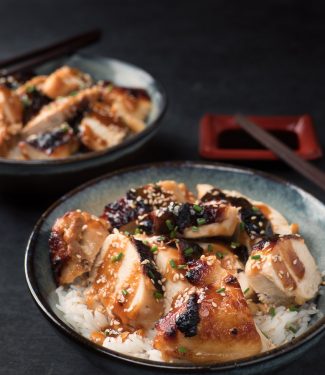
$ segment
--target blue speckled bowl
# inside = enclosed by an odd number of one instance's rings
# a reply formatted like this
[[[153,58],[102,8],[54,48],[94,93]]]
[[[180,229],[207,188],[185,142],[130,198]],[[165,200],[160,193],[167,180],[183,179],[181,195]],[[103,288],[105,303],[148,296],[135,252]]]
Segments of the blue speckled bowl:
[[[48,254],[48,240],[50,229],[56,218],[67,211],[79,208],[100,215],[105,204],[121,196],[130,188],[164,179],[174,179],[180,182],[184,182],[194,191],[197,183],[209,183],[225,189],[235,189],[257,200],[262,200],[279,210],[291,221],[297,222],[309,248],[317,260],[320,270],[325,270],[325,254],[323,250],[325,241],[325,207],[321,202],[297,187],[260,172],[217,164],[206,164],[187,162],[172,162],[168,163],[147,165],[120,171],[99,178],[83,185],[63,197],[48,209],[39,220],[31,236],[26,250],[25,269],[28,286],[36,303],[48,320],[67,338],[86,352],[95,363],[115,373],[126,374],[157,373],[183,372],[181,373],[200,372],[253,374],[272,370],[295,359],[318,341],[324,332],[325,318],[315,320],[307,332],[292,342],[269,352],[239,361],[209,366],[167,364],[132,358],[101,347],[82,337],[63,322],[61,314],[55,306],[56,301],[49,297],[56,287],[53,279]],[[325,297],[319,296],[319,309],[325,314]]]

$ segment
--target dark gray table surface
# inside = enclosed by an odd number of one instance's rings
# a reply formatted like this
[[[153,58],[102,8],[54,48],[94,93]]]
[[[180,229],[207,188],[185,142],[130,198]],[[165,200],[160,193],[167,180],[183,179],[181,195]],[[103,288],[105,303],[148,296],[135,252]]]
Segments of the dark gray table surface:
[[[168,91],[169,107],[160,131],[155,137],[128,165],[159,160],[184,159],[198,160],[198,122],[204,112],[262,114],[311,114],[315,122],[320,142],[325,149],[325,11],[320,2],[308,1],[196,1],[113,1],[59,0],[53,1],[31,0],[27,1],[0,0],[0,58],[43,45],[79,31],[99,26],[106,32],[102,41],[87,51],[129,61],[148,70],[162,82]],[[0,374],[12,375],[27,374],[85,374],[102,373],[66,343],[61,340],[43,318],[33,303],[26,286],[23,268],[23,259],[26,242],[36,220],[56,196],[25,197],[23,192],[18,196],[0,195],[0,242],[1,260],[0,283]],[[273,173],[299,185],[325,202],[325,194],[280,162],[250,162],[237,163]],[[277,373],[323,374],[324,338],[320,344],[293,364]],[[325,170],[325,159],[314,163]]]

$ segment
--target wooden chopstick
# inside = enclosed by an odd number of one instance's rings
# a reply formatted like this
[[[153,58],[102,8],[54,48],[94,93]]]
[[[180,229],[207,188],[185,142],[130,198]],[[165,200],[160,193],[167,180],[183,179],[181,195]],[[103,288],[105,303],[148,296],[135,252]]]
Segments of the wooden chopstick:
[[[288,164],[299,173],[305,177],[325,191],[325,173],[300,157],[288,147],[283,143],[277,139],[272,135],[242,115],[235,116],[235,121],[248,133],[266,147],[272,151],[280,158]]]
[[[3,68],[1,72],[2,75],[7,74],[13,74],[23,70],[29,69],[63,55],[71,53],[82,47],[84,47],[99,40],[101,36],[101,32],[98,28],[69,38],[42,48],[37,49],[0,61],[0,68]]]

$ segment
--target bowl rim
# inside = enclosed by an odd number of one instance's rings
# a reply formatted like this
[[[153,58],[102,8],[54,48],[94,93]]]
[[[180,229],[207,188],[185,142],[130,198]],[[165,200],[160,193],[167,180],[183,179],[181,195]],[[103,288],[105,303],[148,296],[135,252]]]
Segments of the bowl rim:
[[[46,167],[77,164],[85,161],[98,159],[102,157],[115,155],[122,150],[130,147],[144,139],[150,134],[156,131],[160,124],[161,120],[165,114],[168,106],[168,101],[167,92],[164,85],[158,80],[148,71],[136,65],[123,60],[103,56],[95,54],[75,53],[74,54],[65,56],[70,58],[75,56],[91,60],[108,60],[134,68],[151,78],[157,90],[160,94],[162,99],[161,103],[161,107],[158,112],[157,117],[140,132],[133,135],[119,144],[116,145],[110,148],[98,151],[93,151],[82,154],[73,155],[66,158],[46,160],[21,160],[7,159],[3,157],[0,157],[0,165],[6,166],[35,168],[41,166]]]
[[[73,196],[90,187],[94,186],[98,183],[104,180],[110,179],[115,176],[150,168],[165,168],[169,167],[182,168],[213,169],[258,176],[267,179],[295,190],[301,195],[306,196],[318,204],[324,205],[322,202],[309,193],[297,186],[283,179],[268,173],[250,168],[234,166],[230,164],[206,162],[186,161],[166,161],[168,162],[148,163],[120,169],[110,173],[105,174],[80,185],[67,193],[53,203],[41,216],[34,227],[28,241],[25,253],[24,266],[26,282],[34,301],[43,314],[47,319],[51,323],[62,333],[74,341],[88,350],[95,352],[103,357],[115,360],[120,360],[137,366],[161,370],[186,370],[190,372],[205,371],[214,371],[219,372],[236,368],[244,368],[278,358],[290,353],[324,333],[325,329],[325,315],[320,319],[304,333],[290,342],[279,347],[256,355],[234,361],[229,361],[221,363],[205,365],[174,363],[167,363],[134,357],[108,349],[89,340],[78,333],[56,315],[45,298],[41,295],[35,275],[33,262],[35,245],[42,225],[55,208]]]

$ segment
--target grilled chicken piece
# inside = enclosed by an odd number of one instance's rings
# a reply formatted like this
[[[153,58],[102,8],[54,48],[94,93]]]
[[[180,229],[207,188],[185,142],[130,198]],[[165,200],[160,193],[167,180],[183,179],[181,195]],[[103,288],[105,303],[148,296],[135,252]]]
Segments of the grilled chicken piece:
[[[141,131],[146,127],[144,121],[147,117],[151,109],[151,101],[148,95],[144,90],[138,89],[130,89],[118,87],[112,87],[111,90],[106,90],[106,91],[103,97],[104,102],[108,104],[111,108],[112,112],[122,119],[133,132],[137,133]]]
[[[31,160],[56,159],[65,158],[71,155],[77,151],[79,144],[79,142],[72,129],[68,124],[64,124],[52,130],[44,133],[29,136],[26,140],[19,142],[18,146],[24,159]]]
[[[66,122],[68,122],[81,112],[87,110],[92,103],[98,100],[98,99],[102,93],[102,88],[99,86],[95,86],[81,91],[74,96],[66,97],[55,101],[43,107],[39,113],[30,121],[25,126],[22,131],[23,137],[28,137],[29,135],[47,131]]]
[[[95,259],[108,233],[109,227],[107,222],[88,213],[79,210],[75,211],[71,211],[56,220],[51,232],[49,241],[51,261],[56,281],[60,285],[72,283],[76,278],[90,271]]]
[[[293,303],[302,304],[316,296],[321,280],[321,276],[314,260],[303,240],[299,235],[278,235],[268,240],[263,240],[254,246],[252,254],[246,265],[245,271],[250,284],[263,302],[278,304],[289,304]]]
[[[293,233],[292,228],[289,224],[285,217],[271,206],[259,201],[252,200],[246,196],[237,191],[223,190],[221,195],[217,198],[227,199],[231,204],[233,202],[236,206],[240,206],[241,204],[246,202],[239,200],[242,198],[250,203],[254,210],[260,215],[252,215],[262,218],[262,225],[258,223],[260,228],[260,232],[256,231],[263,236],[266,233],[271,235],[271,232],[279,234],[289,234]],[[221,193],[221,191],[208,184],[197,184],[198,198],[200,199],[207,200],[213,197],[213,191]],[[271,227],[269,227],[267,222],[263,218],[264,217],[270,223]],[[250,217],[246,214],[247,219]],[[256,236],[257,239],[261,236]],[[247,203],[244,205],[247,207]],[[248,229],[250,227],[248,224]]]
[[[97,309],[103,313],[107,313],[110,318],[116,318],[113,320],[119,319],[127,330],[146,329],[152,327],[154,323],[161,315],[163,311],[163,285],[161,275],[157,269],[150,247],[141,241],[124,235],[115,230],[115,232],[107,237],[100,254],[97,260],[91,275],[92,284],[87,293],[87,303],[90,308]]]
[[[103,150],[114,146],[122,142],[124,138],[128,135],[129,129],[121,119],[112,112],[108,106],[99,102],[93,105],[90,112],[88,112],[82,120],[79,129],[81,142],[89,149],[95,151]]]
[[[238,213],[241,223],[238,229],[239,232],[238,241],[248,247],[249,251],[251,250],[251,246],[262,238],[273,234],[272,226],[270,222],[258,208],[254,206],[252,202],[245,197],[234,192],[228,192],[215,188],[210,185],[203,184],[201,185],[197,185],[198,195],[202,202],[227,202],[238,209]]]
[[[221,267],[231,274],[236,277],[244,294],[245,298],[252,298],[254,294],[254,290],[250,285],[247,277],[244,271],[245,269],[245,264],[248,258],[247,248],[236,243],[231,243],[230,248],[220,242],[216,242],[214,243],[199,243],[204,252],[204,256],[209,256],[213,255],[217,258],[220,263]]]
[[[234,232],[238,223],[238,212],[236,208],[226,203],[220,202],[210,202],[198,205],[189,203],[181,204],[173,202],[167,207],[163,207],[151,213],[150,218],[152,221],[152,230],[154,234],[168,234],[174,236],[177,234],[182,237],[195,239],[196,238],[221,236],[230,237]]]
[[[174,359],[181,359],[200,364],[217,363],[247,357],[259,353],[262,349],[262,340],[256,328],[253,318],[236,278],[221,268],[216,260],[211,266],[209,263],[213,257],[208,257],[202,261],[203,271],[198,272],[196,280],[197,286],[186,290],[175,299],[171,310],[167,315],[160,319],[156,325],[157,333],[154,342],[154,347],[162,352],[163,358],[168,361]],[[214,280],[212,284],[206,284]]]
[[[18,96],[11,90],[5,86],[0,86],[0,156],[4,157],[9,153],[10,148],[14,146],[16,142],[18,133],[21,129],[22,125],[22,110],[23,110],[21,102]]]
[[[173,300],[176,296],[186,288],[190,288],[191,284],[187,280],[185,276],[188,268],[188,263],[200,257],[204,250],[198,245],[181,239],[176,241],[170,241],[164,243],[165,238],[158,237],[154,236],[155,237],[146,237],[147,241],[150,243],[159,272],[162,274],[164,283],[165,312],[169,311]]]
[[[42,84],[41,89],[44,94],[53,99],[71,94],[73,92],[81,90],[89,87],[92,83],[91,77],[77,69],[67,66],[63,66],[55,71],[46,78]]]
[[[18,87],[15,91],[17,95],[22,96],[29,93],[31,91],[36,90],[34,89],[41,91],[42,86],[45,81],[47,78],[47,76],[45,75],[37,75]]]
[[[1,123],[4,123],[9,125],[20,124],[22,120],[22,105],[19,98],[13,91],[8,88],[4,86],[0,86],[0,119]]]
[[[141,221],[143,227],[150,225],[150,221],[144,215],[160,207],[164,207],[174,201],[182,203],[192,199],[191,193],[189,193],[184,184],[178,184],[174,181],[165,180],[167,181],[161,181],[156,184],[150,184],[134,189],[130,189],[125,196],[114,202],[107,204],[104,209],[103,216],[110,222],[113,227],[118,228],[124,227],[131,224],[131,228],[127,227],[127,230],[132,230],[132,224],[134,228],[138,223],[134,222],[140,217],[143,217]]]

